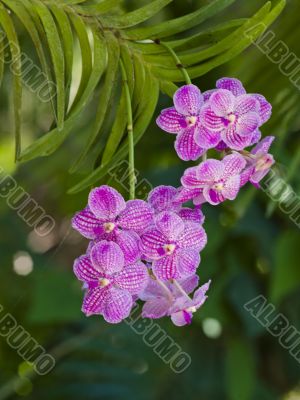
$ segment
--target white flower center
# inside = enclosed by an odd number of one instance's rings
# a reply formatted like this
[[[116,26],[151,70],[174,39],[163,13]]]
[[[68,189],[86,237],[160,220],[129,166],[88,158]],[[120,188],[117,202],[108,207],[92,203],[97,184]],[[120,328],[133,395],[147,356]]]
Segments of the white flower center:
[[[164,246],[165,253],[168,255],[174,254],[172,253],[175,251],[176,245],[174,244],[168,244]]]
[[[269,155],[265,155],[258,159],[255,167],[256,171],[263,171],[271,167],[273,162],[272,158]]]
[[[190,116],[186,118],[186,123],[189,125],[187,126],[192,126],[196,124],[197,120],[197,117],[193,116]]]
[[[233,124],[236,120],[236,115],[234,114],[229,114],[228,116],[228,120],[230,124]]]
[[[213,187],[215,190],[219,192],[223,190],[224,188],[224,184],[221,182],[217,183],[215,183]]]
[[[109,285],[110,283],[110,281],[106,278],[101,278],[99,281],[99,286],[101,287],[105,287]]]
[[[185,310],[188,312],[192,312],[193,313],[197,311],[195,306],[190,306],[192,307],[189,307]]]
[[[104,223],[103,226],[106,233],[110,233],[114,230],[115,226],[115,224],[111,222],[107,222],[109,223]]]

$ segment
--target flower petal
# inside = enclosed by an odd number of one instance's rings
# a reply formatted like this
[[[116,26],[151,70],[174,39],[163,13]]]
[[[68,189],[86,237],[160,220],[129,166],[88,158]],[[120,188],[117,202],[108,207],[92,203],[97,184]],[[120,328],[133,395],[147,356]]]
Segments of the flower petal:
[[[258,143],[251,151],[252,154],[267,154],[275,138],[274,136],[267,136]]]
[[[177,262],[178,260],[176,256],[176,253],[173,253],[173,254],[169,256],[165,256],[158,260],[153,261],[152,269],[155,276],[159,279],[165,281],[165,280],[174,279],[180,277],[179,274],[177,266]]]
[[[176,110],[181,114],[187,116],[194,115],[198,115],[201,107],[203,103],[203,97],[198,87],[192,84],[188,84],[190,85],[185,85],[179,88],[175,93],[173,99]]]
[[[234,200],[236,197],[240,189],[241,185],[241,180],[239,175],[236,175],[231,177],[224,183],[224,187],[222,191],[222,195],[227,199],[230,200]]]
[[[134,264],[128,265],[124,267],[122,271],[115,275],[114,282],[119,288],[128,290],[132,294],[138,294],[145,289],[148,283],[149,279],[149,275],[145,264],[139,261]]]
[[[222,162],[218,160],[213,159],[209,159],[203,162],[198,166],[196,171],[197,173],[198,182],[201,182],[202,185],[206,185],[221,179],[224,173],[224,167]]]
[[[195,291],[193,299],[194,305],[197,308],[201,307],[207,298],[207,296],[205,295],[209,288],[211,283],[211,280],[208,281],[208,282],[203,285],[198,289]]]
[[[259,115],[261,120],[261,124],[263,124],[269,120],[271,116],[272,112],[272,108],[271,104],[267,101],[263,95],[259,94],[252,94],[252,96],[256,98],[260,105],[259,111]]]
[[[155,222],[156,228],[165,236],[167,240],[175,240],[182,234],[184,230],[184,225],[185,227],[183,220],[176,214],[172,212],[162,212],[156,217]]]
[[[235,113],[239,116],[252,112],[259,113],[260,107],[260,105],[258,101],[253,95],[246,94],[236,98],[235,107]]]
[[[106,303],[103,311],[103,315],[105,320],[110,323],[118,323],[129,316],[133,303],[132,297],[130,293],[126,290],[120,289],[113,287],[111,287],[108,292],[106,299]]]
[[[251,167],[247,167],[244,171],[243,170],[240,176],[240,185],[241,187],[248,183],[255,170],[255,167],[253,166],[249,166]]]
[[[166,299],[162,298],[163,299],[153,299],[146,301],[143,307],[142,313],[142,317],[145,318],[150,318],[155,319],[163,317],[167,315],[169,307],[170,307],[170,301]]]
[[[165,238],[159,230],[155,229],[150,229],[150,230],[144,233],[141,238],[142,245],[141,246],[142,251],[147,258],[152,259],[157,259],[161,257],[161,251],[160,251],[166,243],[165,244],[166,239]]]
[[[209,130],[203,126],[199,126],[195,131],[195,133],[194,137],[195,141],[201,148],[208,149],[213,148],[218,145],[221,139],[221,135],[220,132],[213,131]]]
[[[181,326],[190,325],[192,321],[192,313],[185,310],[181,310],[171,314],[171,319],[174,325],[177,326]]]
[[[179,243],[180,247],[180,248],[189,249],[196,249],[194,250],[200,251],[206,246],[207,242],[207,236],[205,231],[202,226],[196,223],[192,222],[186,222],[183,234],[179,237],[177,242]]]
[[[260,141],[262,135],[260,130],[258,129],[253,133],[250,145],[252,146],[253,145]]]
[[[235,97],[230,91],[223,89],[217,89],[211,96],[209,100],[209,102],[211,109],[216,116],[226,118],[228,115],[234,111],[235,101]]]
[[[75,260],[73,268],[74,273],[79,280],[86,282],[98,281],[101,275],[100,275],[99,271],[95,269],[91,262],[91,260],[89,256],[83,255]]]
[[[185,250],[186,249],[182,249],[177,252],[178,260],[178,269],[181,277],[184,277],[194,275],[200,263],[200,255],[198,251],[196,250],[191,249]]]
[[[166,298],[166,292],[162,287],[155,279],[149,278],[147,287],[140,293],[138,297],[142,300],[145,301],[151,300],[155,298]]]
[[[225,126],[224,122],[222,117],[216,115],[212,109],[209,103],[206,104],[206,105],[202,107],[200,115],[200,120],[204,127],[209,130],[214,132],[216,131],[218,132],[223,130]]]
[[[184,291],[188,294],[194,291],[194,290],[198,285],[199,279],[198,275],[195,274],[181,280],[179,280],[179,282]],[[178,290],[177,288],[178,294],[181,294]]]
[[[103,227],[102,229],[101,221],[90,211],[89,207],[86,208],[82,210],[77,213],[76,213],[72,220],[72,227],[80,233],[80,234],[89,239],[94,239],[99,235],[103,234],[104,232]]]
[[[249,112],[238,117],[236,125],[236,131],[238,135],[243,136],[247,136],[254,133],[260,125],[260,119],[258,113],[254,112]],[[252,138],[253,134],[251,137]]]
[[[221,191],[217,191],[209,187],[206,187],[203,192],[203,195],[207,202],[213,205],[217,205],[224,201],[225,201],[225,197],[223,195]]]
[[[193,189],[189,189],[184,187],[180,187],[176,196],[174,200],[177,203],[181,204],[189,201],[201,195],[202,193],[202,189],[197,188]]]
[[[234,150],[241,150],[250,145],[252,139],[252,135],[245,136],[241,136],[237,134],[236,130],[234,125],[230,125],[227,129],[222,132],[221,135],[223,140],[227,145],[229,147]]]
[[[197,223],[202,225],[204,223],[205,217],[203,213],[199,207],[193,209],[187,208],[183,208],[179,211],[178,215],[186,222],[188,221]]]
[[[138,257],[139,259],[141,255],[140,244],[140,240],[139,235],[132,231],[126,231],[122,230],[124,231],[119,231],[116,235],[116,243],[118,244],[122,251],[124,255],[125,264],[131,264],[137,261]]]
[[[200,147],[196,142],[194,137],[196,129],[196,125],[190,127],[185,129],[180,133],[177,136],[175,143],[175,149],[178,155],[182,160],[186,161],[193,160],[197,160],[200,156],[204,154],[206,150]]]
[[[145,229],[149,227],[153,219],[154,212],[151,206],[146,202],[142,200],[131,200],[127,201],[125,210],[121,213],[118,219],[118,225],[125,229],[134,231],[138,233],[142,233]]]
[[[184,117],[180,114],[178,113],[174,107],[164,109],[159,116],[156,121],[157,125],[163,130],[169,133],[173,133],[176,134],[180,132],[184,126],[186,126]]]
[[[114,189],[108,186],[104,185],[94,189],[90,192],[89,197],[88,203],[91,210],[95,216],[103,220],[108,221],[113,221],[120,212],[124,210],[126,205],[125,201],[121,195]]]
[[[177,193],[177,189],[175,187],[171,186],[166,186],[162,185],[157,187],[152,190],[151,191],[148,196],[148,201],[152,207],[153,207],[156,212],[160,212],[168,209],[170,210],[175,209],[173,208],[178,209],[179,206],[175,206],[173,203],[175,197]]]
[[[224,157],[222,161],[224,166],[224,173],[223,178],[225,179],[241,173],[241,171],[245,168],[247,163],[245,159],[242,155],[238,153],[234,153]]]
[[[245,94],[246,94],[246,90],[244,88],[242,84],[238,79],[234,78],[229,78],[225,77],[220,79],[216,82],[216,87],[219,89],[224,89],[228,90],[235,96],[239,96]]]
[[[108,296],[109,291],[108,287],[96,287],[96,288],[89,290],[88,290],[83,302],[82,311],[88,316],[96,314],[98,315],[102,313],[105,307],[105,303]]]
[[[124,266],[124,256],[122,251],[119,246],[115,243],[110,241],[100,241],[93,246],[90,252],[92,264],[99,272],[108,275],[114,274],[115,273],[121,271]]]

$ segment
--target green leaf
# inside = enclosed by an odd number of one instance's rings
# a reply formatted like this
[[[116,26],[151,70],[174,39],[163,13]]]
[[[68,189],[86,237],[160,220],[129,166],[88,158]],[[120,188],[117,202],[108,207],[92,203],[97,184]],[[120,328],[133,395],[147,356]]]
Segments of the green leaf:
[[[101,3],[93,5],[75,6],[74,5],[74,10],[79,14],[90,16],[96,16],[107,13],[107,12],[121,4],[123,0],[103,0]]]
[[[269,290],[269,297],[271,302],[278,304],[289,294],[296,289],[300,287],[300,275],[298,249],[300,244],[299,232],[295,231],[288,231],[281,236],[276,244],[274,244],[275,254],[275,264],[271,279]]]
[[[54,20],[49,10],[45,5],[41,3],[36,0],[34,0],[35,8],[42,22],[46,34],[53,64],[54,68],[55,78],[56,82],[57,98],[57,125],[59,130],[62,130],[64,124],[65,108],[65,71],[64,54],[59,34]]]
[[[152,26],[139,28],[135,29],[129,29],[124,32],[127,38],[135,40],[151,39],[167,37],[186,30],[191,28],[199,24],[214,15],[234,2],[236,0],[213,0],[207,5],[194,12],[181,17]]]
[[[234,337],[227,344],[227,353],[225,363],[225,368],[227,392],[227,400],[251,400],[255,386],[255,363],[253,350],[248,342],[240,338]]]
[[[72,15],[70,17],[71,19],[78,37],[81,51],[81,65],[82,69],[80,85],[73,103],[71,110],[75,107],[83,93],[88,83],[91,74],[93,62],[92,57],[92,53],[89,40],[87,27],[80,16]]]
[[[8,12],[4,6],[0,3],[0,22],[8,40],[10,49],[12,62],[10,67],[11,67],[13,78],[13,97],[14,119],[15,144],[15,159],[18,160],[20,155],[21,149],[21,120],[22,98],[22,63],[20,55],[21,51],[19,44],[18,37],[16,32],[11,18]]]
[[[84,92],[69,118],[65,122],[64,127],[62,131],[60,131],[56,128],[37,140],[35,142],[22,152],[20,159],[23,162],[31,160],[35,158],[48,155],[55,151],[64,141],[77,121],[82,111],[86,106],[92,95],[104,71],[106,64],[106,48],[103,40],[99,37],[98,33],[93,32],[94,36],[94,64],[91,76],[89,82]]]
[[[145,82],[143,103],[140,104],[140,108],[138,113],[138,117],[134,124],[134,143],[137,144],[145,132],[151,120],[157,104],[159,92],[159,88],[158,81],[152,77],[150,73],[147,71]],[[110,162],[105,165],[101,165],[97,168],[87,177],[69,190],[68,193],[73,194],[81,191],[92,185],[103,178],[108,172],[111,167],[115,165],[127,155],[128,151],[128,140],[126,140]]]
[[[108,56],[107,69],[99,103],[96,114],[96,119],[94,125],[90,134],[87,142],[83,151],[70,170],[71,173],[75,172],[83,160],[86,156],[93,145],[98,135],[104,121],[106,113],[108,109],[111,96],[114,86],[116,83],[116,77],[118,69],[118,65],[120,54],[120,48],[118,42],[113,35],[109,35],[107,44]]]
[[[109,17],[104,20],[104,25],[115,28],[120,29],[128,28],[139,24],[149,19],[156,14],[163,8],[174,0],[155,0],[140,8],[126,14],[116,17]]]

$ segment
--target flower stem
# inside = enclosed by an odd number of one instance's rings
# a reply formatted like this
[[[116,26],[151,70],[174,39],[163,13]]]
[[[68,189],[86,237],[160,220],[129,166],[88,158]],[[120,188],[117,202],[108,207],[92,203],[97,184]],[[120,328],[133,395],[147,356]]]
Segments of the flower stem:
[[[126,99],[127,117],[127,129],[128,135],[129,157],[129,174],[130,196],[131,200],[135,198],[135,187],[136,179],[135,175],[134,158],[134,151],[133,128],[133,121],[132,112],[131,97],[129,88],[128,83],[127,76],[123,61],[120,59],[120,65],[121,69],[122,79],[124,87]]]
[[[188,85],[192,83],[191,80],[187,71],[184,67],[180,60],[174,51],[169,45],[164,42],[163,42],[158,39],[157,39],[153,42],[164,47],[170,54],[174,60],[177,68],[180,70],[184,78],[184,79]]]

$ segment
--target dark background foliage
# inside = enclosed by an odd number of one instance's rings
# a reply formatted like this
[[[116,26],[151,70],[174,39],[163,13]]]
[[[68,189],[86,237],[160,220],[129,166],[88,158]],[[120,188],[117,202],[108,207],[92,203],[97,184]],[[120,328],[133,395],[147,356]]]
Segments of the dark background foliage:
[[[85,112],[85,117],[75,126],[69,140],[53,155],[16,166],[13,161],[14,141],[9,128],[10,114],[11,77],[5,75],[2,89],[0,115],[1,122],[0,151],[1,167],[13,175],[17,181],[56,221],[55,231],[42,240],[33,234],[30,229],[6,203],[4,198],[0,202],[1,271],[0,290],[0,303],[57,359],[57,365],[51,373],[42,377],[26,373],[26,366],[16,352],[8,346],[4,338],[0,339],[0,399],[25,396],[29,399],[149,399],[246,400],[300,399],[299,378],[300,366],[279,344],[243,307],[244,303],[262,293],[296,328],[300,330],[300,280],[298,251],[300,244],[299,228],[280,210],[278,202],[271,201],[267,194],[250,188],[244,188],[235,202],[228,202],[216,208],[205,206],[206,222],[209,244],[203,252],[199,274],[202,280],[213,279],[207,303],[195,316],[191,327],[174,328],[169,320],[162,320],[158,322],[192,358],[192,364],[184,373],[177,375],[155,355],[127,325],[109,326],[97,317],[86,318],[79,312],[82,295],[80,285],[72,274],[73,259],[83,253],[87,243],[70,229],[70,219],[73,213],[85,205],[88,190],[72,195],[67,194],[68,189],[89,173],[92,167],[86,164],[73,176],[67,171],[78,156],[95,112],[93,103]],[[273,150],[278,164],[277,171],[291,186],[296,193],[300,194],[299,165],[300,159],[299,136],[299,91],[255,45],[230,61],[195,80],[203,91],[213,87],[217,79],[223,76],[233,76],[242,80],[248,92],[260,92],[275,106],[272,118],[263,129],[263,135],[271,134],[277,137]],[[161,184],[178,185],[181,174],[187,166],[177,158],[173,148],[173,137],[157,129],[154,119],[136,148],[136,166],[141,180],[145,178],[154,186]],[[299,0],[289,0],[286,7],[271,28],[276,34],[276,40],[283,40],[293,52],[300,57]],[[26,93],[23,108],[23,141],[26,145],[32,142],[36,132],[47,131],[51,122],[47,106],[38,105],[30,93]],[[266,2],[259,0],[245,1],[238,0],[227,9],[201,25],[201,30],[228,19],[250,16]],[[154,17],[156,22],[180,16],[197,9],[210,1],[178,0]],[[14,268],[14,259],[20,252],[25,252],[33,259],[33,271],[25,276],[19,275]],[[128,197],[128,192],[115,177],[107,176],[101,180],[118,188]],[[171,99],[161,93],[155,113],[171,104]],[[35,57],[29,40],[21,31],[21,40],[27,53]],[[148,3],[135,0],[126,3],[129,10]]]

